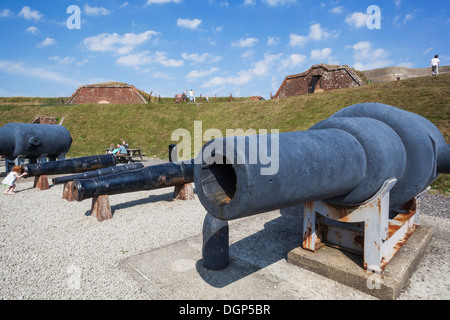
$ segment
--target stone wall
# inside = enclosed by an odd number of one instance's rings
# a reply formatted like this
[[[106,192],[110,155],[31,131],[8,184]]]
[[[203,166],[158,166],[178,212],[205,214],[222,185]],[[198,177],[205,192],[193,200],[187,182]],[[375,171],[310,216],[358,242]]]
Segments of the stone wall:
[[[330,90],[360,86],[364,84],[350,68],[346,66],[341,66],[333,68],[329,68],[323,65],[317,65],[312,67],[307,71],[303,73],[286,77],[283,83],[274,98],[283,98],[285,97],[306,94],[310,91],[312,83],[314,77],[317,77],[317,81],[314,92],[320,92]]]
[[[96,103],[101,103],[108,104],[106,103],[123,104],[137,104],[148,103],[145,99],[134,87],[130,86],[81,86],[73,95],[68,102],[68,104]]]

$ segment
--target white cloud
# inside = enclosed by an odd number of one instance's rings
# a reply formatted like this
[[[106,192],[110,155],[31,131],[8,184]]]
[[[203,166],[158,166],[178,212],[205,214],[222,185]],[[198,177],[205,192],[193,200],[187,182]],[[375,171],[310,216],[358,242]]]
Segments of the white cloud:
[[[289,41],[290,46],[294,47],[297,46],[304,46],[308,40],[308,37],[291,33],[289,36],[290,38],[290,43]]]
[[[86,3],[83,8],[85,14],[87,15],[94,16],[104,15],[108,15],[112,12],[111,11],[103,7],[91,7]]]
[[[297,1],[295,0],[264,0],[264,2],[268,4],[270,6],[277,6],[286,5],[291,3],[295,3]]]
[[[68,65],[73,64],[76,60],[76,58],[74,57],[67,56],[63,58],[57,55],[53,56],[48,58],[49,60],[57,62],[59,64],[64,65]]]
[[[246,51],[239,56],[244,60],[250,60],[254,57],[255,53],[256,52],[252,49],[250,49]]]
[[[429,51],[430,53],[432,49],[433,51],[433,47],[430,47],[426,49],[423,53],[424,55],[429,53]]]
[[[26,33],[30,33],[35,35],[39,33],[39,29],[33,26],[31,26],[25,30]]]
[[[155,72],[152,72],[151,76],[153,79],[166,80],[174,80],[177,79],[173,77],[168,74],[166,73],[168,72],[157,71],[153,71]]]
[[[12,12],[8,9],[4,9],[3,11],[0,11],[0,17],[8,17],[12,16]]]
[[[244,5],[254,6],[256,3],[256,1],[254,0],[245,0],[244,3]]]
[[[344,8],[343,6],[337,6],[339,7],[335,7],[329,10],[329,12],[335,14],[339,14],[343,12]]]
[[[329,48],[325,48],[321,50],[320,49],[316,49],[311,51],[311,59],[314,60],[324,60],[331,56],[332,51],[333,50]]]
[[[371,43],[367,41],[362,41],[353,45],[352,47],[354,54],[354,58],[355,62],[354,64],[354,68],[361,71],[373,69],[386,67],[392,65],[394,61],[387,59],[390,53],[383,49],[374,49]]]
[[[243,48],[246,47],[253,47],[259,40],[256,38],[247,38],[245,39],[241,39],[232,43],[232,46],[235,47],[239,47]]]
[[[165,52],[159,52],[157,51],[154,56],[154,58],[155,62],[160,64],[166,67],[180,67],[184,65],[184,61],[182,60],[168,59],[167,57],[167,53]]]
[[[178,18],[177,21],[177,26],[179,27],[186,28],[194,30],[196,30],[202,22],[202,20],[198,19],[184,19]]]
[[[354,12],[354,13],[347,15],[346,19],[345,20],[346,23],[356,28],[360,28],[366,26],[367,26],[367,20],[369,19],[370,15],[366,13],[358,12]]]
[[[32,20],[39,21],[43,16],[40,12],[36,10],[32,10],[29,6],[24,6],[21,10],[18,15],[20,17],[22,17],[28,20]]]
[[[311,25],[310,30],[308,36],[299,35],[291,33],[290,36],[290,40],[289,44],[293,47],[298,46],[304,46],[309,40],[316,41],[323,40],[327,39],[331,37],[337,37],[339,32],[335,31],[329,32],[327,28],[322,28],[319,23]]]
[[[283,71],[289,69],[297,68],[301,66],[307,59],[308,58],[304,55],[298,54],[292,54],[281,60],[281,65],[278,70]]]
[[[335,65],[339,64],[336,58],[330,55],[333,53],[331,48],[325,48],[321,50],[319,49],[315,49],[311,51],[311,60],[316,61],[322,63],[324,62],[330,64],[335,64]]]
[[[73,79],[72,75],[66,77],[65,75],[45,69],[35,67],[18,62],[0,59],[0,70],[7,73],[14,75],[22,75],[28,77],[33,78],[50,81],[57,83],[63,83],[63,84],[75,87],[79,86],[79,82]]]
[[[104,33],[94,36],[88,37],[83,40],[83,44],[91,51],[108,52],[115,52],[121,54],[126,54],[136,47],[142,44],[150,39],[154,36],[158,35],[160,33],[153,31],[149,30],[139,34],[131,33],[127,33],[123,35],[120,35],[116,33]]]
[[[189,81],[193,81],[199,78],[203,78],[204,77],[209,76],[215,72],[219,71],[221,69],[214,67],[208,70],[193,70],[186,75],[186,79]]]
[[[144,51],[139,53],[131,54],[119,57],[116,61],[117,65],[130,66],[139,66],[148,64],[153,63],[157,63],[162,65],[166,67],[180,67],[185,64],[183,60],[168,59],[166,52],[158,52],[152,53],[148,51]]]
[[[131,54],[119,57],[116,61],[117,64],[125,66],[137,66],[151,63],[152,61],[149,51],[144,51],[139,53],[133,54]]]
[[[265,54],[264,59],[259,61],[255,63],[253,67],[247,70],[242,70],[237,73],[237,75],[225,77],[217,76],[211,79],[202,85],[202,87],[216,87],[228,84],[229,85],[242,85],[247,83],[251,81],[254,76],[265,76],[269,73],[270,69],[274,62],[282,56],[282,54],[273,55],[269,54]]]
[[[413,14],[406,14],[402,21],[402,19],[401,15],[397,15],[394,20],[394,24],[398,27],[406,25],[407,22],[415,18]]]
[[[268,40],[267,45],[271,46],[275,46],[279,44],[280,42],[280,38],[275,36],[271,36],[273,37],[268,37]]]
[[[154,4],[162,4],[174,2],[175,3],[181,3],[181,0],[147,0],[146,6]]]
[[[55,39],[48,37],[36,46],[41,47],[45,47],[54,45],[58,42]]]
[[[82,66],[90,61],[87,59],[83,59],[83,60],[76,63],[77,66]]]
[[[252,74],[248,71],[240,71],[237,76],[221,77],[218,76],[213,78],[201,86],[204,87],[209,87],[220,86],[225,84],[238,85],[242,85],[248,83],[252,78]]]
[[[250,69],[251,73],[257,76],[264,76],[268,74],[271,66],[272,66],[275,61],[281,58],[282,54],[278,54],[274,55],[270,54],[265,54],[264,59],[259,61],[255,63],[254,68]]]
[[[194,62],[199,63],[214,63],[219,61],[223,58],[221,56],[217,56],[213,54],[209,53],[202,53],[204,54],[194,53],[190,54],[186,53],[182,53],[182,58],[185,60]]]

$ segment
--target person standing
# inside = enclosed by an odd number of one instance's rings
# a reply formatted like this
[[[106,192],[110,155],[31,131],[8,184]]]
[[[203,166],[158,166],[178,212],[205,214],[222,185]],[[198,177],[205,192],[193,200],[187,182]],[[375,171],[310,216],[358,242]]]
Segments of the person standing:
[[[431,61],[430,66],[432,69],[432,75],[438,75],[439,71],[440,61],[438,58],[438,55],[435,55],[433,59]]]
[[[190,98],[190,102],[195,102],[194,92],[192,88],[189,92]]]

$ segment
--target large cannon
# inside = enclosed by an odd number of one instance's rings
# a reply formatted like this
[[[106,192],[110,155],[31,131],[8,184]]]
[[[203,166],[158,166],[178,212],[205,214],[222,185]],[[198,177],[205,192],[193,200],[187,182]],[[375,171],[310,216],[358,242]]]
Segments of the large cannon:
[[[65,127],[58,125],[37,124],[15,123],[9,123],[0,128],[0,154],[9,160],[14,160],[20,156],[29,159],[36,159],[44,155],[50,158],[56,158],[63,154],[67,153],[71,147],[72,139],[68,131]]]
[[[228,137],[208,142],[203,148],[201,164],[196,165],[194,172],[196,190],[200,201],[211,215],[222,220],[230,220],[317,200],[323,200],[329,204],[341,206],[352,206],[360,204],[374,195],[387,179],[394,177],[398,180],[390,194],[390,208],[397,211],[401,210],[401,205],[413,198],[433,182],[439,173],[450,173],[450,149],[439,130],[428,120],[418,115],[386,105],[377,103],[366,103],[350,106],[341,110],[329,118],[314,125],[308,131],[280,133],[276,140],[269,135],[265,139],[273,156],[274,146],[278,151],[276,158],[278,169],[276,173],[267,175],[261,174],[266,164],[258,159],[253,165],[250,160],[252,143],[258,141],[258,149],[262,136],[252,136]],[[223,164],[213,163],[212,159],[223,159]],[[220,147],[211,148],[210,143]],[[212,152],[205,152],[209,146]]]
[[[104,155],[98,155],[75,158],[57,161],[53,161],[42,163],[23,164],[22,167],[28,174],[28,176],[34,176],[51,175],[62,174],[79,173],[114,166],[117,164],[117,158],[112,154],[108,154]]]
[[[71,175],[67,176],[53,178],[52,181],[54,185],[61,184],[72,181],[86,179],[103,176],[114,174],[116,173],[130,171],[140,169],[145,166],[141,163],[134,163],[132,164],[128,164],[119,166],[115,166],[99,169],[78,174]]]
[[[349,240],[343,245],[341,236],[336,236],[337,245],[362,252],[364,257],[364,268],[378,273],[392,257],[407,237],[413,233],[418,220],[417,197],[442,173],[450,173],[450,148],[437,128],[428,120],[418,115],[386,105],[377,103],[363,103],[344,108],[329,118],[316,124],[306,131],[264,135],[229,137],[213,140],[205,144],[197,158],[194,173],[196,194],[208,213],[203,226],[203,265],[209,269],[223,269],[229,264],[228,233],[227,221],[305,203],[303,214],[303,249],[316,251],[324,236],[328,242],[334,234],[346,234]],[[325,218],[325,222],[316,217],[316,213]],[[349,222],[353,222],[352,227],[343,227]]]
[[[141,169],[88,179],[78,180],[74,180],[73,185],[73,196],[75,200],[79,201],[104,195],[112,195],[147,190],[151,190],[187,184],[193,182],[194,172],[194,165],[193,160],[179,162],[171,162],[153,166],[147,167]]]

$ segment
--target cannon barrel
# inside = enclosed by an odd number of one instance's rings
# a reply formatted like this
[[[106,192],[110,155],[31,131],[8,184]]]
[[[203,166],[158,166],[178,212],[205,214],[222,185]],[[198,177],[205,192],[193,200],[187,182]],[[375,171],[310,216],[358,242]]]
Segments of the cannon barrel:
[[[132,192],[157,189],[186,184],[193,182],[194,174],[194,167],[193,160],[179,162],[171,162],[144,168],[132,171],[119,173],[100,177],[81,180],[74,180],[73,191],[74,200],[80,201],[102,195],[111,195]]]
[[[68,159],[64,160],[41,163],[29,164],[23,164],[22,167],[29,176],[52,175],[59,174],[79,173],[114,166],[117,164],[117,158],[112,154],[108,154],[106,155],[98,155]]]
[[[117,173],[122,172],[130,171],[140,169],[145,166],[141,163],[134,163],[118,166],[114,166],[97,170],[85,172],[80,174],[76,174],[68,176],[58,177],[52,179],[52,182],[54,185],[61,184],[71,181],[78,180],[86,179],[95,177],[104,176]]]
[[[19,156],[23,156],[29,159],[38,158],[45,154],[49,157],[55,158],[62,154],[67,153],[71,147],[72,139],[69,132],[65,127],[58,125],[38,124],[16,123],[9,123],[0,128],[0,154],[10,160],[15,159]]]
[[[386,105],[377,103],[362,103],[344,108],[329,118],[316,124],[306,131],[252,136],[228,137],[213,140],[205,144],[195,162],[194,176],[196,192],[202,204],[211,215],[222,220],[230,220],[313,201],[322,200],[335,206],[352,207],[362,203],[372,197],[382,186],[385,180],[397,177],[397,182],[390,193],[390,210],[400,212],[402,205],[413,198],[422,191],[441,173],[448,172],[450,156],[444,138],[437,128],[428,120],[418,115]],[[265,146],[271,153],[271,157],[266,156],[255,159],[253,150],[264,150]],[[277,170],[268,170],[273,165]]]

